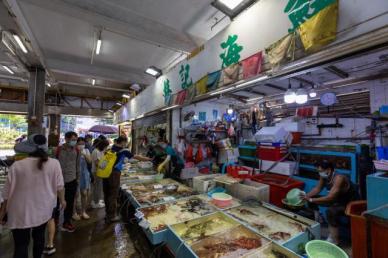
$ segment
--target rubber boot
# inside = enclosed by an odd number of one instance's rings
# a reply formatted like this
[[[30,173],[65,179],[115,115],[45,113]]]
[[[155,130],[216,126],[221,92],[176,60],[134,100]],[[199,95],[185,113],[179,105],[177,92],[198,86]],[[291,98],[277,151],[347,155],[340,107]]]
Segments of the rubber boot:
[[[340,228],[336,227],[329,226],[329,236],[327,240],[327,241],[332,243],[336,245],[339,245],[339,229]]]

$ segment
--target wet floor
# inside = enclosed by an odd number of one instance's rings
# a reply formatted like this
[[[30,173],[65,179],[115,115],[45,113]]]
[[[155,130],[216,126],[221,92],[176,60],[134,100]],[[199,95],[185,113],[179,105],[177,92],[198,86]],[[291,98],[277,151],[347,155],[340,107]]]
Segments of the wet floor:
[[[112,258],[139,258],[144,257],[136,251],[135,246],[129,235],[127,228],[128,225],[121,222],[109,225],[104,224],[104,210],[95,210],[90,213],[91,219],[86,221],[84,220],[75,223],[77,230],[73,233],[61,232],[57,232],[56,239],[56,243],[57,253],[50,257],[59,258]],[[13,244],[11,235],[7,234],[0,235],[0,258],[12,258],[13,248]]]

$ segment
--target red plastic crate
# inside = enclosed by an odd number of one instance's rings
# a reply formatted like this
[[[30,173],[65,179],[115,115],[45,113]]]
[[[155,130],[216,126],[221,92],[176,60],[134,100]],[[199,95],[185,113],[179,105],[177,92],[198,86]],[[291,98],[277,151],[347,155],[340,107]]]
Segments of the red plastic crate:
[[[262,160],[277,161],[282,159],[287,153],[287,149],[283,147],[261,146],[259,146],[257,150],[257,157]]]
[[[227,169],[227,174],[231,176],[232,177],[236,178],[240,178],[244,179],[251,178],[253,174],[253,168],[242,166],[234,166],[230,165],[232,166],[227,166],[226,171]],[[248,173],[244,172],[242,171],[248,171]]]
[[[282,201],[286,196],[289,191],[294,188],[298,188],[303,190],[304,186],[304,182],[296,180],[290,177],[276,174],[267,173],[265,174],[256,175],[251,178],[254,181],[261,183],[266,184],[270,186],[270,203],[275,205],[279,207],[283,207]]]

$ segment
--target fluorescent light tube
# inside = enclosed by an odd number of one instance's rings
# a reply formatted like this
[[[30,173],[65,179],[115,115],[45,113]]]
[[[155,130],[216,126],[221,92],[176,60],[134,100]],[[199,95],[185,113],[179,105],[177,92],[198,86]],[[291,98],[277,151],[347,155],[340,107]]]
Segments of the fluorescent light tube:
[[[243,3],[243,0],[219,0],[219,2],[223,4],[228,8],[231,10],[235,9],[242,1]]]
[[[144,114],[137,116],[136,119],[139,119],[144,117]]]
[[[236,88],[235,86],[233,87],[232,87],[225,89],[214,92],[211,92],[210,94],[211,96],[226,92],[230,91]]]
[[[122,97],[125,98],[129,99],[130,97],[130,95],[126,94],[122,94]]]
[[[150,66],[150,67],[146,69],[145,73],[146,73],[152,76],[157,77],[161,75],[162,74],[161,70],[153,66]]]
[[[101,39],[99,39],[97,40],[96,49],[96,55],[99,55],[100,54],[101,44],[102,43]]]
[[[175,105],[161,109],[162,111],[166,111],[167,110],[172,109],[179,106],[180,105]]]
[[[95,79],[92,79],[92,84],[94,87],[95,83]]]
[[[11,74],[14,74],[14,72],[8,67],[4,65],[3,64],[3,68]]]
[[[121,106],[122,106],[122,103],[118,102],[117,101],[116,105]]]
[[[14,34],[13,36],[15,40],[21,49],[24,53],[28,53],[27,49],[24,45],[21,39],[18,35]]]

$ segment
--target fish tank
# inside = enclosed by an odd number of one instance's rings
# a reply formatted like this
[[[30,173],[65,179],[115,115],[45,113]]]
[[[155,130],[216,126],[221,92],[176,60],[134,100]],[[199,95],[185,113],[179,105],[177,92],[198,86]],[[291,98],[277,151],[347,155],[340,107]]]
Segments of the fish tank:
[[[148,182],[136,184],[129,185],[127,191],[131,194],[135,201],[134,206],[136,207],[149,206],[166,202],[174,201],[174,200],[194,195],[195,193],[192,189],[174,180],[170,179],[162,179],[155,182]]]
[[[186,199],[180,199],[180,200],[168,203],[142,208],[138,209],[144,214],[144,218],[150,223],[150,229],[154,232],[158,232],[165,229],[167,224],[175,224],[186,221],[198,218],[208,214],[213,213],[217,211],[214,207],[210,205],[205,201],[197,196],[193,196]]]
[[[281,245],[285,246],[298,253],[303,253],[303,245],[310,240],[315,239],[320,237],[320,225],[316,222],[302,217],[271,205],[256,203],[246,203],[238,207],[227,210],[228,214],[241,221],[256,232],[272,240]]]

